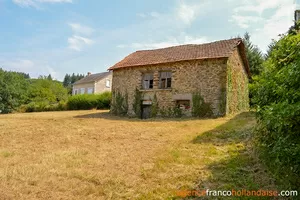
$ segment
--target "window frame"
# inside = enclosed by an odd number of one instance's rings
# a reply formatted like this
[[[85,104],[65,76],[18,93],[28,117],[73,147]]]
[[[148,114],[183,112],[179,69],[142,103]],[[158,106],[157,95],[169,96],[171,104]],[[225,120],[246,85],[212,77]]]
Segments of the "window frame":
[[[143,73],[142,76],[142,89],[148,90],[152,90],[154,86],[154,73],[152,72],[145,72],[147,73]]]
[[[172,87],[172,71],[160,71],[159,74],[159,89],[171,89]]]
[[[80,88],[80,94],[86,94],[85,93],[85,88]],[[82,92],[83,90],[83,93]]]
[[[185,110],[189,110],[191,107],[191,100],[185,99],[183,100],[176,100],[176,104],[178,108],[182,109],[184,111]]]
[[[110,88],[111,87],[111,83],[110,79],[106,79],[105,83],[106,87],[106,88]]]
[[[93,94],[94,92],[94,88],[90,87],[91,88],[87,88],[87,94]],[[91,91],[91,92],[90,93],[90,91]]]

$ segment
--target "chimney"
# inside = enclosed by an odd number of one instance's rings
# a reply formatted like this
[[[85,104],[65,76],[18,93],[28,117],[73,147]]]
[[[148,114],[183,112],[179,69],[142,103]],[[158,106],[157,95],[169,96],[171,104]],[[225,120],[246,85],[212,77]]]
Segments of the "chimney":
[[[88,71],[87,76],[90,76],[91,74],[91,72],[89,72]]]

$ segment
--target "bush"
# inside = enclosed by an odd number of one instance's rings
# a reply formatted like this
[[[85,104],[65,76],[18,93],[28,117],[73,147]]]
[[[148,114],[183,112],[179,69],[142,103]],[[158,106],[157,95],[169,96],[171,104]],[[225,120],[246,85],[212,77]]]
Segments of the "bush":
[[[300,35],[294,36],[287,36],[281,39],[276,45],[265,65],[265,69],[261,75],[254,80],[253,88],[254,94],[253,101],[257,108],[258,127],[256,135],[258,144],[267,164],[278,180],[282,182],[286,187],[295,188],[300,187],[300,130],[300,73]]]
[[[22,105],[19,109],[19,112],[37,112],[54,111],[61,111],[66,110],[66,103],[62,101],[58,103],[54,104],[49,104],[49,102],[45,101],[41,102],[32,102],[26,105]]]
[[[116,115],[120,115],[123,116],[127,114],[128,110],[128,95],[126,91],[124,95],[121,92],[117,91],[114,94],[114,102],[112,102],[112,105],[111,112]]]
[[[213,114],[212,110],[211,105],[210,103],[206,103],[201,95],[201,92],[197,92],[193,94],[192,99],[193,104],[192,111],[192,116],[195,117],[211,117]]]
[[[99,109],[109,109],[110,107],[111,97],[111,93],[109,92],[105,92],[101,94],[87,94],[71,96],[68,100],[67,105],[67,109],[70,110],[80,110]]]

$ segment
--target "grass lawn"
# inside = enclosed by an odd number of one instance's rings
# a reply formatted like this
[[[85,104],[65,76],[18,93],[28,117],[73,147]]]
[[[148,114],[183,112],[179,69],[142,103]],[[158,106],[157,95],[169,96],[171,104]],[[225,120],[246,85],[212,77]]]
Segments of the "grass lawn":
[[[143,120],[122,118],[110,116],[107,111],[72,111],[68,112],[56,112],[0,115],[0,199],[175,199],[177,190],[208,189],[277,189],[258,159],[252,148],[252,131],[255,121],[253,113],[243,113],[235,116],[217,119],[163,120]]]

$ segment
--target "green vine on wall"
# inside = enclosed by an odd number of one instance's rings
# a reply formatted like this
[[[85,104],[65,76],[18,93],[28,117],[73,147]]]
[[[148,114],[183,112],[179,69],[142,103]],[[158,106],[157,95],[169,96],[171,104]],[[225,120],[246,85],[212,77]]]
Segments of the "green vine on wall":
[[[212,109],[211,107],[211,103],[207,103],[205,102],[203,96],[202,98],[201,93],[200,91],[198,92],[193,93],[192,100],[193,104],[192,109],[192,116],[197,117],[208,117],[213,115]]]
[[[220,116],[224,116],[226,113],[226,88],[222,88],[221,90],[219,102],[219,114]]]
[[[230,65],[228,65],[227,78],[228,76],[227,85],[228,83],[227,88],[227,110],[230,114],[232,111],[232,110],[231,106],[233,94],[232,95],[233,90],[232,83],[232,70]]]
[[[113,95],[114,95],[113,101],[112,104],[111,112],[116,115],[126,115],[128,111],[128,95],[126,91],[124,97],[121,92],[117,91],[115,91]]]
[[[157,117],[158,111],[159,111],[158,108],[159,110],[158,105],[157,96],[155,92],[152,102],[151,111],[151,117]]]
[[[133,104],[133,108],[135,113],[137,117],[141,116],[141,110],[142,98],[142,94],[137,88],[135,91]]]
[[[227,85],[227,109],[229,113],[233,113],[246,110],[249,108],[249,103],[248,84],[247,76],[242,73],[241,71],[235,70],[233,73],[232,68],[229,64],[228,69],[227,74],[228,72]]]

